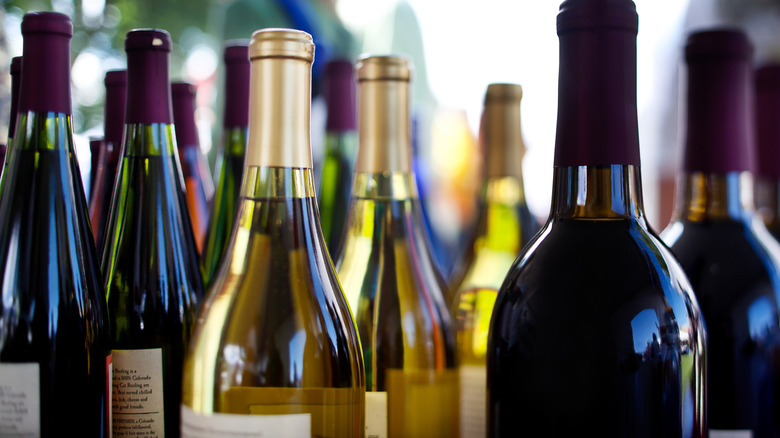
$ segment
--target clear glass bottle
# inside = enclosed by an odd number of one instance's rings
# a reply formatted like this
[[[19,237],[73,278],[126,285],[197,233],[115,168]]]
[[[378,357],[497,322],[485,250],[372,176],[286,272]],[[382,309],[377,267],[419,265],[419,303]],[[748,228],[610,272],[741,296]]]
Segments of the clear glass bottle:
[[[356,69],[358,81],[358,127],[359,143],[343,252],[337,264],[338,273],[357,323],[366,365],[367,392],[366,397],[366,435],[382,437],[458,437],[458,384],[454,325],[443,297],[445,283],[433,263],[424,229],[411,161],[410,102],[411,60],[397,56],[369,56],[359,60]]]
[[[489,437],[528,436],[568,437],[595,430],[601,437],[706,437],[706,330],[690,284],[678,262],[649,226],[643,209],[636,100],[636,43],[638,16],[632,0],[565,0],[561,5],[556,24],[560,42],[559,97],[551,213],[546,223],[516,259],[498,293],[489,330],[487,363],[488,395],[487,416]]]
[[[251,62],[249,136],[237,218],[224,257],[198,319],[185,364],[182,409],[182,435],[188,437],[246,437],[246,432],[277,437],[363,437],[364,429],[365,378],[360,345],[352,317],[326,248],[319,223],[313,180],[310,129],[311,75],[314,47],[309,33],[286,29],[265,29],[253,32],[248,51]]]
[[[710,436],[732,436],[775,437],[780,435],[780,310],[780,244],[770,235],[753,208],[752,173],[756,168],[752,111],[752,46],[745,33],[737,29],[718,28],[694,32],[688,36],[685,48],[686,72],[686,113],[684,159],[678,181],[677,202],[670,222],[661,235],[681,264],[692,284],[707,326],[708,343],[707,364]]]
[[[213,200],[205,246],[202,257],[204,268],[204,284],[210,285],[220,264],[233,227],[239,200],[241,180],[244,167],[248,125],[250,64],[248,54],[248,40],[231,40],[225,44],[223,59],[225,64],[223,129],[222,142],[216,158],[217,185]]]
[[[102,260],[102,269],[110,317],[110,338],[114,356],[112,401],[113,431],[115,436],[131,433],[134,425],[142,424],[149,435],[174,437],[179,435],[182,368],[185,351],[203,293],[199,264],[184,197],[172,122],[171,92],[168,74],[171,39],[165,30],[137,29],[127,33],[125,40],[127,59],[127,99],[122,160],[114,191]],[[145,396],[138,400],[133,397],[136,390]]]
[[[460,410],[461,438],[485,437],[486,369],[487,339],[490,320],[497,293],[516,257],[539,229],[539,224],[527,206],[523,184],[522,161],[525,150],[521,127],[521,110],[522,88],[519,84],[493,83],[487,87],[480,127],[480,143],[483,153],[483,179],[476,225],[454,270],[450,283],[449,303],[455,318],[457,334],[461,406]]]
[[[0,290],[3,298],[0,302],[0,401],[3,413],[0,423],[0,436],[59,436],[66,425],[81,436],[108,436],[109,392],[111,353],[107,335],[107,314],[96,251],[92,237],[78,163],[75,157],[71,121],[70,52],[73,27],[69,16],[51,12],[26,13],[22,20],[24,64],[20,79],[22,83],[13,147],[0,194]]]

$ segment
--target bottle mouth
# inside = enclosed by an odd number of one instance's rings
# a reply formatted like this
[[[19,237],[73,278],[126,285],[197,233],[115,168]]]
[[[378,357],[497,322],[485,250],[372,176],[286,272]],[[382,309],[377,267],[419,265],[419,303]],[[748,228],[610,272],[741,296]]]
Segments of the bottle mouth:
[[[33,34],[57,34],[72,38],[73,32],[73,26],[70,17],[64,14],[45,11],[47,12],[33,12],[25,14],[22,21],[21,28],[22,35]]]
[[[125,86],[127,81],[127,72],[124,68],[120,70],[111,70],[106,73],[104,83],[107,86]]]
[[[370,56],[364,56],[359,59],[356,66],[358,81],[384,80],[411,81],[413,66],[411,61],[408,57],[401,55],[372,55]]]
[[[698,59],[740,59],[749,60],[752,56],[753,51],[752,44],[746,34],[740,30],[735,28],[721,28],[695,32],[689,35],[685,48],[685,53],[686,61],[694,61]]]
[[[633,32],[638,32],[638,15],[636,11],[636,6],[633,0],[565,0],[560,7],[560,11],[557,17],[557,30],[559,35],[568,31],[577,30],[591,30],[600,28],[617,29]]]
[[[315,46],[311,35],[306,32],[298,30],[279,28],[268,28],[255,31],[252,35],[249,44],[249,59],[252,60],[260,58],[287,58],[300,59],[309,62],[313,62],[314,56]]]
[[[133,29],[127,33],[125,41],[125,51],[138,50],[145,50],[171,52],[171,39],[170,35],[167,31],[160,29]]]
[[[521,101],[523,94],[522,85],[510,83],[490,83],[488,86],[484,99],[484,104],[486,105],[494,103],[511,102]]]
[[[249,39],[237,39],[235,40],[230,40],[225,43],[224,53],[223,58],[226,63],[236,63],[249,62]]]

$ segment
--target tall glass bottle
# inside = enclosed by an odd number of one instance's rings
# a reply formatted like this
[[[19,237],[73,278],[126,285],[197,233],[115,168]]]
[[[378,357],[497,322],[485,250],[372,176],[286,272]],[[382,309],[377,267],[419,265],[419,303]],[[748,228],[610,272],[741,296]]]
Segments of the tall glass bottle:
[[[354,67],[351,62],[344,60],[331,60],[324,66],[322,90],[327,106],[327,116],[325,136],[325,156],[323,160],[321,179],[318,185],[317,196],[322,226],[329,252],[333,260],[337,260],[340,254],[342,242],[345,231],[357,143],[355,104],[356,106]]]
[[[168,79],[169,55],[172,40],[164,30],[138,29],[127,33],[125,43],[127,58],[127,99],[123,154],[107,227],[102,266],[110,316],[110,335],[114,358],[114,371],[112,399],[114,436],[125,436],[133,430],[133,424],[143,424],[148,435],[174,437],[179,435],[182,363],[199,301],[203,295],[202,282],[185,203],[182,195],[181,178],[176,160],[177,148],[173,134],[170,84]],[[139,389],[144,396],[136,401],[134,395]]]
[[[458,437],[458,384],[455,351],[455,330],[443,298],[444,282],[432,262],[425,233],[411,164],[410,101],[411,62],[404,57],[374,56],[362,58],[357,65],[359,147],[356,160],[347,229],[341,258],[337,264],[338,273],[357,323],[366,365],[367,392],[366,435],[384,437]]]
[[[753,208],[751,171],[755,169],[752,116],[752,47],[745,34],[737,29],[718,29],[692,33],[688,38],[685,50],[687,66],[687,110],[684,159],[678,185],[677,201],[671,222],[661,235],[677,257],[692,284],[707,326],[708,342],[707,363],[710,432],[727,433],[731,436],[780,437],[780,318],[778,304],[780,293],[780,245],[770,235]]]
[[[497,293],[515,258],[539,229],[539,225],[526,204],[522,177],[522,158],[525,152],[520,116],[522,88],[519,84],[488,84],[480,126],[480,142],[483,152],[483,180],[475,229],[465,247],[466,251],[456,265],[450,284],[450,306],[456,321],[461,399],[460,416],[462,437],[485,437],[486,369],[487,339],[490,320]]]
[[[780,64],[771,63],[762,65],[756,69],[754,77],[755,99],[755,137],[757,148],[757,156],[756,189],[755,195],[756,209],[761,216],[767,228],[776,239],[780,239],[780,123],[777,123],[777,118],[780,113]]]
[[[27,13],[22,21],[24,64],[13,153],[10,158],[0,197],[0,321],[0,402],[3,412],[0,418],[0,436],[59,436],[66,425],[74,425],[72,430],[83,436],[107,436],[110,353],[107,336],[107,315],[96,252],[91,234],[85,199],[72,139],[70,84],[70,42],[73,30],[70,18],[56,12]]]
[[[250,66],[247,40],[233,40],[227,42],[224,49],[223,58],[225,64],[223,129],[222,142],[217,154],[215,167],[217,184],[213,200],[206,239],[202,257],[204,270],[204,284],[210,285],[222,259],[234,222],[238,205],[246,148],[248,123]]]
[[[638,18],[633,0],[569,0],[562,2],[556,22],[560,45],[559,95],[551,213],[545,225],[515,260],[498,294],[491,321],[488,342],[488,436],[505,437],[523,434],[554,437],[579,435],[584,430],[597,430],[602,437],[707,437],[705,380],[706,334],[703,321],[688,280],[673,255],[650,228],[643,209],[636,100],[636,42]]]
[[[11,99],[9,123],[8,135],[7,140],[3,163],[2,174],[0,174],[0,186],[1,188],[4,173],[8,165],[12,144],[13,138],[15,134],[16,122],[18,115],[18,104],[21,86],[21,80],[22,56],[12,57],[10,68],[11,84]]]
[[[194,85],[184,82],[176,82],[171,84],[173,104],[173,114],[176,139],[185,187],[186,202],[198,252],[202,253],[207,228],[210,209],[210,201],[214,192],[213,181],[205,157],[200,148],[195,116],[196,100],[196,89]]]
[[[325,245],[319,223],[313,180],[310,129],[311,69],[314,53],[311,36],[305,32],[283,29],[266,29],[254,32],[250,43],[251,77],[248,144],[237,219],[222,263],[199,316],[186,361],[182,407],[182,434],[188,437],[244,437],[247,430],[263,436],[286,437],[363,437],[364,427],[365,388],[363,362],[356,329]]]
[[[104,114],[104,133],[99,155],[97,171],[95,182],[91,189],[89,205],[89,211],[97,248],[102,252],[110,207],[118,164],[122,153],[121,149],[125,118],[127,70],[111,70],[106,73],[104,81],[105,87]]]

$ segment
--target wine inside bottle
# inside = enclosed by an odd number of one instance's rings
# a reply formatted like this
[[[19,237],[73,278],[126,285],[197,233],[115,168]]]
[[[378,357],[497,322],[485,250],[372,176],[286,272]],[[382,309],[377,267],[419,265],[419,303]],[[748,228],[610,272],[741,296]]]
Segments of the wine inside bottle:
[[[127,102],[123,154],[109,218],[102,266],[110,317],[110,335],[114,357],[113,399],[113,435],[120,436],[133,432],[135,424],[142,424],[149,435],[179,436],[182,366],[185,351],[203,291],[197,256],[181,185],[182,181],[176,157],[178,153],[173,133],[170,83],[168,79],[168,60],[171,44],[169,34],[163,30],[137,29],[127,33],[125,41],[127,56]]]
[[[363,361],[356,329],[325,245],[318,218],[313,181],[310,130],[311,68],[314,52],[311,36],[305,32],[283,29],[266,29],[254,32],[249,47],[251,63],[249,129],[246,159],[237,217],[222,263],[198,319],[184,367],[182,411],[182,435],[188,437],[245,437],[247,432],[277,437],[364,437],[364,406],[365,390]]]
[[[70,87],[70,42],[74,29],[68,16],[52,12],[26,13],[22,20],[24,63],[13,149],[0,194],[0,292],[4,298],[0,304],[0,401],[3,413],[0,417],[0,436],[59,436],[64,425],[76,425],[82,436],[108,436],[111,352],[107,337],[107,314],[96,251],[92,237],[78,163],[75,157],[72,133]]]
[[[220,264],[232,230],[237,210],[246,149],[248,123],[250,66],[247,40],[231,40],[226,43],[223,56],[225,67],[225,77],[224,84],[225,96],[222,141],[216,160],[217,184],[210,216],[206,240],[202,258],[204,267],[204,283],[209,287]]]
[[[769,233],[753,208],[752,173],[756,169],[752,119],[752,45],[743,31],[736,29],[718,29],[695,32],[689,35],[685,46],[687,96],[684,159],[678,185],[678,196],[672,220],[662,235],[690,279],[707,325],[708,344],[707,357],[709,424],[711,435],[766,437],[780,436],[780,311],[777,304],[780,293],[780,245]]]
[[[707,437],[705,379],[706,333],[697,303],[681,266],[647,224],[642,201],[636,102],[636,41],[638,18],[633,0],[564,0],[557,21],[560,44],[559,100],[551,213],[544,227],[517,257],[497,295],[489,331],[487,362],[488,396],[488,436],[507,437],[520,435],[559,437],[579,435],[584,430],[596,430],[603,437]]]
[[[372,56],[363,58],[357,64],[359,112],[358,116],[359,144],[343,253],[337,264],[339,278],[355,315],[366,365],[366,435],[381,437],[458,437],[458,387],[454,326],[443,298],[445,283],[433,263],[422,221],[419,200],[411,166],[410,99],[411,62],[404,57]]]
[[[449,303],[455,318],[457,334],[461,405],[460,410],[461,438],[484,437],[486,432],[485,412],[486,398],[486,361],[488,329],[497,293],[509,269],[519,253],[539,229],[539,225],[526,204],[522,177],[522,158],[525,151],[520,122],[520,107],[522,96],[522,86],[515,84],[503,84],[493,83],[486,90],[480,128],[480,143],[484,157],[483,176],[476,226],[466,245],[466,250],[456,265],[450,284]]]

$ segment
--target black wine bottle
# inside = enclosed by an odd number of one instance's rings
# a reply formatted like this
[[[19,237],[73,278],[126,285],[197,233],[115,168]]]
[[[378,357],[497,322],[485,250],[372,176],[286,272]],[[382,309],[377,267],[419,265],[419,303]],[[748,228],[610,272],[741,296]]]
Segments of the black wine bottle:
[[[135,425],[141,424],[148,435],[174,437],[179,435],[179,408],[181,397],[182,364],[198,305],[203,295],[202,279],[184,198],[173,129],[169,70],[170,35],[164,30],[139,29],[128,32],[125,41],[127,56],[127,98],[123,156],[115,187],[102,261],[102,267],[110,317],[109,333],[114,357],[112,405],[114,435],[121,436],[133,432]],[[140,400],[133,396],[138,390],[144,391]]]
[[[636,98],[636,42],[638,18],[633,0],[566,0],[561,5],[557,23],[560,46],[559,97],[551,213],[544,227],[516,258],[497,296],[488,336],[488,432],[491,437],[535,436],[568,437],[595,430],[600,437],[706,437],[705,368],[706,330],[695,297],[680,265],[647,223],[642,202]]]
[[[684,155],[673,217],[661,236],[677,257],[691,282],[706,322],[708,339],[707,364],[710,436],[750,436],[755,438],[780,436],[780,319],[778,305],[780,294],[780,245],[769,233],[754,210],[752,196],[753,172],[756,168],[752,114],[752,46],[745,33],[736,29],[717,29],[691,33],[685,47],[687,96]]]
[[[22,20],[23,50],[22,84],[13,147],[0,196],[0,317],[0,436],[61,436],[66,425],[75,425],[80,436],[91,437],[108,436],[108,403],[111,356],[107,336],[107,314],[96,251],[92,237],[78,164],[75,157],[71,121],[70,70],[70,44],[73,28],[70,18],[57,12],[27,13]]]

